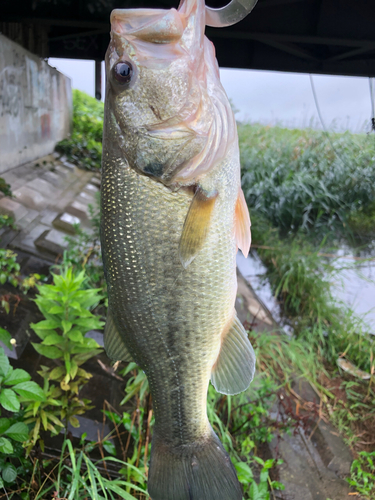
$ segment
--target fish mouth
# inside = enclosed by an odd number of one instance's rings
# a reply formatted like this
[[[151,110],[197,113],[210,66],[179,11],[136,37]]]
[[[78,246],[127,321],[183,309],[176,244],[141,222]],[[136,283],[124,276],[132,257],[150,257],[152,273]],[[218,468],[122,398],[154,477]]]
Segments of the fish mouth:
[[[175,8],[169,10],[159,9],[116,9],[112,11],[110,19],[112,31],[120,35],[137,39],[153,43],[164,44],[177,42],[182,37],[186,24]]]

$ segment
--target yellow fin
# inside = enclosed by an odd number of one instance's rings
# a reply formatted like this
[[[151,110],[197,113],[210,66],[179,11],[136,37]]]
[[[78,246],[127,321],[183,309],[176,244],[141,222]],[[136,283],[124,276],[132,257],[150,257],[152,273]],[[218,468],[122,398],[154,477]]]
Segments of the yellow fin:
[[[224,333],[224,337],[222,343],[220,352],[211,373],[211,381],[217,391],[224,394],[231,395],[237,394],[247,389],[254,376],[256,359],[254,351],[247,334],[242,324],[235,313],[233,320],[228,331]]]
[[[251,233],[250,228],[251,224],[249,212],[247,204],[245,200],[244,193],[240,187],[239,192],[237,199],[235,210],[235,237],[238,247],[242,252],[245,257],[247,257],[250,249],[251,241]]]
[[[107,354],[109,358],[115,361],[121,360],[128,362],[133,361],[133,360],[125,345],[123,340],[114,322],[109,307],[108,310],[107,319],[104,332],[104,346]]]
[[[216,191],[211,195],[206,193],[202,188],[198,187],[190,206],[188,213],[185,220],[179,245],[179,254],[182,265],[186,269],[196,256],[203,246],[208,233],[212,213],[217,195]]]

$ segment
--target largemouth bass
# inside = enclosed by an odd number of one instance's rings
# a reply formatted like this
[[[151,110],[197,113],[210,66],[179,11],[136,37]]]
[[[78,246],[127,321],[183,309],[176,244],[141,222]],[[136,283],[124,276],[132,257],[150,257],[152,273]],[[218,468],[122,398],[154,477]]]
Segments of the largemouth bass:
[[[144,9],[114,10],[111,16],[111,40],[106,56],[107,78],[103,151],[101,234],[103,258],[108,289],[109,309],[104,337],[107,353],[112,359],[133,360],[145,371],[149,381],[155,415],[148,486],[152,500],[241,500],[242,494],[235,470],[225,450],[209,424],[206,409],[209,380],[223,394],[236,394],[246,389],[254,376],[255,356],[245,330],[237,318],[234,306],[237,288],[235,259],[238,246],[246,256],[250,245],[250,219],[241,188],[238,141],[235,120],[226,95],[221,85],[213,46],[204,35],[205,19],[205,0],[185,0],[177,9],[165,10]]]

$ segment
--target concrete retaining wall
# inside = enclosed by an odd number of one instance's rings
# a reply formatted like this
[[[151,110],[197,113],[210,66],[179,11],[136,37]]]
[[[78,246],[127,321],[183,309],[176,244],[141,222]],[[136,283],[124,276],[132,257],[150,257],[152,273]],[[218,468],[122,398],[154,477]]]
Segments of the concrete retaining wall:
[[[54,150],[55,144],[64,138],[70,133],[72,111],[71,80],[51,67],[47,63],[0,34],[0,173],[27,162],[50,153]]]

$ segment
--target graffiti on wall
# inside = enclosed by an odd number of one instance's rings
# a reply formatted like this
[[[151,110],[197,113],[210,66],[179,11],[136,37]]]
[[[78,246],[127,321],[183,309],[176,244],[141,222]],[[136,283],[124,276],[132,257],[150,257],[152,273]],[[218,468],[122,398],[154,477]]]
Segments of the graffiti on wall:
[[[19,116],[22,99],[21,90],[19,80],[19,76],[16,71],[12,68],[4,68],[0,75],[0,116],[7,114],[17,117],[15,116]]]
[[[0,172],[19,164],[52,151],[55,144],[69,133],[70,127],[71,99],[69,99],[70,91],[70,81],[56,70],[40,59],[0,34]]]

